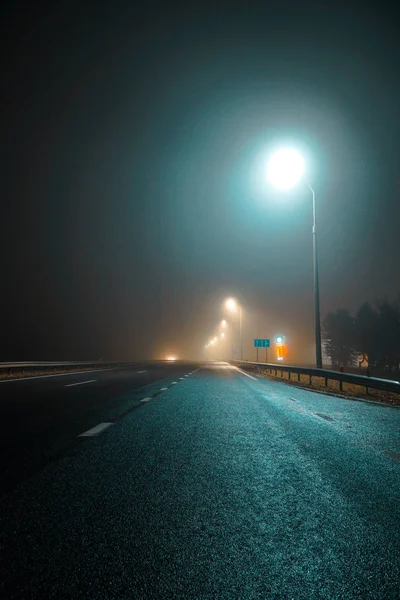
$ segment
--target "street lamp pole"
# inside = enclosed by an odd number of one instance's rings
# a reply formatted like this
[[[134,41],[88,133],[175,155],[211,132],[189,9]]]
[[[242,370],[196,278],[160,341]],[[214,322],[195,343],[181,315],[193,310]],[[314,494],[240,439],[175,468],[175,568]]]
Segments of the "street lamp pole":
[[[240,304],[239,306],[239,310],[240,328],[240,359],[242,362],[243,358],[243,336],[242,317],[242,308]]]
[[[321,335],[320,312],[319,287],[318,253],[316,229],[316,208],[315,191],[308,182],[307,184],[312,194],[313,208],[313,227],[312,231],[313,235],[313,253],[314,287],[314,296],[315,330],[316,356],[316,368],[322,368],[322,356]]]
[[[316,359],[316,364],[317,368],[322,368],[321,326],[320,321],[319,284],[318,259],[316,225],[316,203],[314,190],[309,183],[304,181],[304,159],[297,151],[291,148],[281,148],[272,155],[269,161],[267,171],[268,178],[272,184],[281,189],[289,189],[301,181],[305,182],[312,194],[313,208],[313,255],[314,277],[314,305],[315,327]]]

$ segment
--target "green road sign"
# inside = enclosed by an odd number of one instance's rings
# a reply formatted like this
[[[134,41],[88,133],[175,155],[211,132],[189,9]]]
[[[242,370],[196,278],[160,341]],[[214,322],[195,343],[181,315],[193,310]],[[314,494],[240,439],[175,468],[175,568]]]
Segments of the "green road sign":
[[[254,347],[258,347],[269,348],[270,346],[270,339],[255,339],[254,342]]]

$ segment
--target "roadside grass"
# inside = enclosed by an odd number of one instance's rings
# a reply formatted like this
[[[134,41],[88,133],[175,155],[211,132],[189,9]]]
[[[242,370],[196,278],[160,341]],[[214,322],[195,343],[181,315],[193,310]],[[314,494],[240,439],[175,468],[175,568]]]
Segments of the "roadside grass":
[[[27,378],[36,377],[47,375],[53,375],[66,373],[79,372],[92,371],[97,370],[95,366],[90,366],[86,367],[52,368],[47,368],[46,370],[38,368],[34,371],[32,368],[28,367],[22,368],[21,371],[13,372],[9,374],[0,370],[0,380],[10,380]],[[105,367],[104,366],[96,367],[101,369]]]

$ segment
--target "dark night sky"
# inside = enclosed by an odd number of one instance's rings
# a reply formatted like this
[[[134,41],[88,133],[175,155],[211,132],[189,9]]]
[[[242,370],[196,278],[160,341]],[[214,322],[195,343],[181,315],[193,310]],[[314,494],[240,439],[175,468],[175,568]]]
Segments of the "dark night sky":
[[[396,15],[382,3],[362,5],[296,2],[186,5],[148,3],[135,9],[130,2],[102,4],[82,8],[80,1],[25,6],[10,2],[2,21],[2,44],[7,63],[2,75],[2,195],[0,241],[3,273],[0,298],[2,330],[0,359],[77,359],[157,357],[169,352],[197,357],[220,315],[219,302],[228,294],[238,297],[246,310],[247,337],[283,330],[293,342],[293,362],[307,362],[312,356],[312,278],[311,197],[304,187],[283,194],[270,189],[263,179],[263,165],[270,149],[283,139],[298,145],[309,157],[309,176],[317,193],[319,224],[321,305],[323,315],[341,306],[354,310],[365,300],[396,297],[400,291],[399,119],[398,106],[400,62]]]

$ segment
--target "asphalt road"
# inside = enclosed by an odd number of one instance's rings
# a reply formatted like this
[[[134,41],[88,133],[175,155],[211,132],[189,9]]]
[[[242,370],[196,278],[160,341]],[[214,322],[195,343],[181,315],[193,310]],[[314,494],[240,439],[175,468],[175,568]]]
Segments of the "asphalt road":
[[[0,422],[4,425],[0,441],[0,494],[9,491],[26,478],[79,443],[78,436],[105,419],[111,422],[138,405],[145,390],[150,395],[159,390],[163,381],[166,386],[171,381],[187,373],[192,365],[184,363],[154,362],[150,363],[138,363],[131,369],[106,369],[0,381]]]
[[[55,598],[116,599],[157,598],[330,599],[400,599],[400,409],[342,399],[246,375],[222,363],[213,365],[139,365],[130,371],[106,371],[0,384],[0,414],[2,419],[1,468],[5,483],[0,501],[0,598]],[[99,435],[79,437],[94,426]]]

